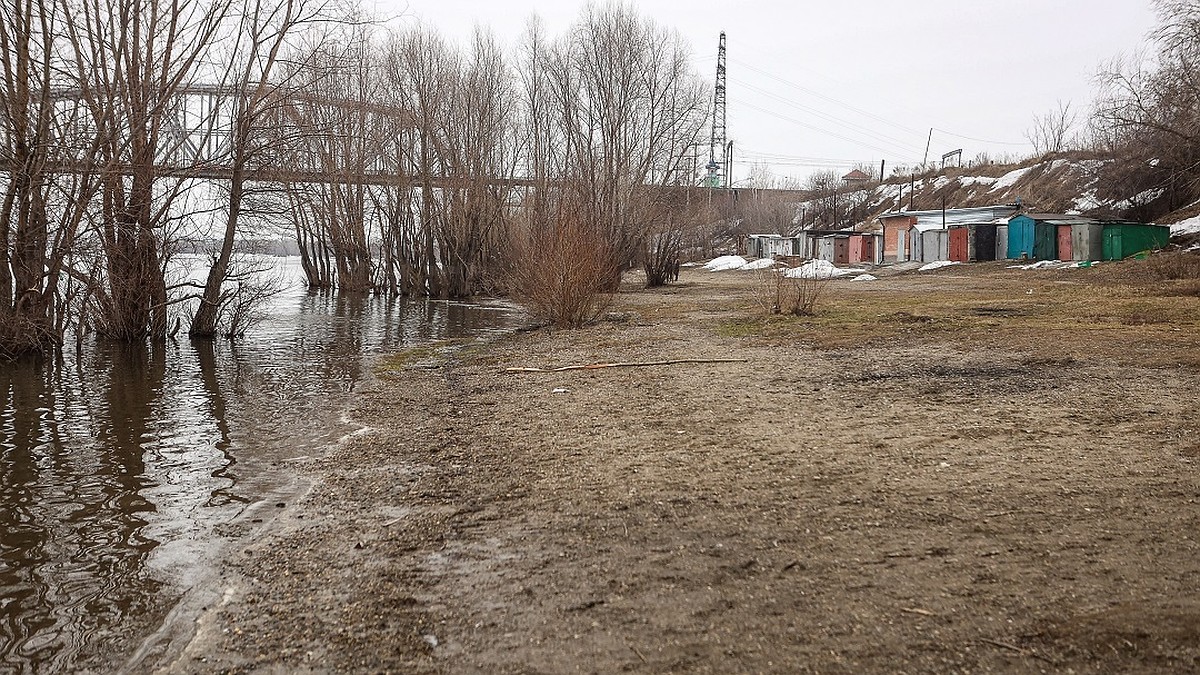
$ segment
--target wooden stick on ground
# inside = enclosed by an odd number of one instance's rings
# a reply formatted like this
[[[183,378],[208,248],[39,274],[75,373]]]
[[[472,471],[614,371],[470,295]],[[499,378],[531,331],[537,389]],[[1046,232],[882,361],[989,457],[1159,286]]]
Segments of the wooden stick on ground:
[[[1013,651],[1025,656],[1027,656],[1042,660],[1053,665],[1060,665],[1057,661],[1034,651],[1029,650],[1004,642],[987,638],[979,638],[981,642]]]
[[[504,372],[515,373],[538,373],[561,372],[580,370],[590,370],[607,368],[656,366],[682,364],[729,363],[740,363],[747,362],[747,359],[739,358],[724,358],[702,359],[691,358],[693,359],[678,359],[658,361],[598,363],[586,365],[576,365],[553,368],[523,367],[507,367]]]

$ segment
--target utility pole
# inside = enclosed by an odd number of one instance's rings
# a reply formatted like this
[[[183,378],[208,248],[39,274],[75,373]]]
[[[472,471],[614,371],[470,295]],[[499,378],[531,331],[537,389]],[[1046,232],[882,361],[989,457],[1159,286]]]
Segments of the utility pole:
[[[924,158],[922,164],[922,171],[926,168],[928,156],[930,148],[933,130],[933,128],[931,128],[928,136],[926,149]]]
[[[732,187],[732,175],[733,153],[733,141],[729,141],[726,145],[724,175],[725,187]]]

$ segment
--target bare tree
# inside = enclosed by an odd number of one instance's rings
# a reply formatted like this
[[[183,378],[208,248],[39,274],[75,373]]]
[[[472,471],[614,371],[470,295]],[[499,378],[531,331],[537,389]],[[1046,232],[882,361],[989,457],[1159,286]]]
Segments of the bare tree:
[[[1035,116],[1033,124],[1024,134],[1033,147],[1035,154],[1039,155],[1059,153],[1066,151],[1076,123],[1077,115],[1072,111],[1070,102],[1065,103],[1059,100],[1056,109],[1041,115]]]
[[[38,0],[9,0],[0,5],[0,63],[3,69],[3,88],[0,92],[0,140],[7,171],[3,203],[0,207],[0,353],[12,355],[28,351],[41,351],[55,342],[50,304],[55,289],[45,275],[51,233],[50,182],[46,167],[54,154],[52,135],[53,103],[51,99],[53,55],[56,40],[54,6]]]
[[[230,123],[227,161],[230,169],[227,212],[221,241],[210,265],[203,290],[189,330],[191,337],[210,338],[216,336],[218,319],[225,301],[234,298],[242,308],[248,298],[262,298],[262,294],[246,292],[249,282],[241,283],[232,294],[226,292],[225,285],[230,278],[230,266],[243,209],[248,173],[259,158],[271,149],[263,125],[269,118],[267,112],[304,84],[292,79],[276,79],[276,67],[289,40],[300,27],[321,20],[322,4],[298,0],[285,0],[280,3],[266,3],[261,0],[243,0],[233,32],[234,42],[229,61],[238,65],[230,69],[220,88],[229,92],[233,99]],[[238,309],[231,315],[236,318],[248,312]],[[230,334],[241,332],[231,328]]]
[[[460,67],[459,59],[439,36],[425,28],[418,28],[399,37],[391,46],[388,57],[387,82],[400,95],[399,104],[411,114],[414,127],[412,157],[413,171],[422,178],[417,193],[410,195],[416,205],[414,212],[416,229],[395,241],[408,249],[399,256],[411,262],[405,272],[412,278],[409,287],[431,295],[443,295],[443,283],[438,269],[436,225],[439,216],[438,193],[431,179],[442,174],[446,153],[445,122],[449,116]]]
[[[1155,51],[1153,61],[1145,56],[1116,60],[1100,74],[1100,92],[1092,117],[1093,143],[1119,157],[1103,174],[1101,188],[1130,195],[1156,192],[1160,196],[1151,204],[1142,205],[1138,213],[1124,214],[1133,217],[1153,218],[1200,198],[1200,22],[1200,0],[1154,0],[1160,22],[1152,35]]]
[[[454,100],[446,127],[443,172],[447,179],[441,191],[441,215],[437,239],[444,282],[438,285],[446,296],[464,297],[483,289],[494,271],[498,243],[507,219],[509,187],[495,179],[512,175],[515,167],[515,134],[508,104],[512,97],[509,72],[493,35],[477,31],[473,42],[471,55],[458,74]]]
[[[546,150],[558,156],[549,163],[558,167],[557,178],[569,202],[582,205],[584,218],[610,245],[613,265],[605,288],[616,289],[623,268],[639,258],[648,223],[661,221],[668,199],[662,188],[678,181],[692,147],[700,141],[707,98],[703,84],[690,67],[689,54],[679,37],[640,17],[624,6],[614,5],[600,9],[589,7],[567,37],[552,48],[545,71],[548,77],[525,77],[527,83],[550,84],[554,130],[547,135],[558,142]]]
[[[835,229],[840,227],[845,204],[844,200],[839,204],[842,189],[840,175],[835,170],[823,170],[811,174],[804,182],[802,187],[810,194],[805,206],[802,226],[810,226],[820,229]]]
[[[274,112],[271,128],[289,139],[286,161],[320,175],[321,180],[288,182],[285,186],[290,207],[295,213],[295,229],[310,287],[336,288],[358,292],[372,291],[374,281],[372,229],[367,179],[378,172],[377,124],[389,113],[373,103],[381,95],[382,83],[374,76],[375,62],[369,26],[351,22],[341,27],[335,34],[297,54],[288,78],[304,81],[305,96],[292,96]]]
[[[166,118],[170,104],[192,79],[201,60],[216,40],[230,8],[228,1],[174,0],[103,0],[91,3],[66,3],[64,21],[73,50],[71,66],[80,99],[90,114],[90,124],[99,141],[95,169],[99,177],[102,202],[95,234],[101,243],[105,263],[89,294],[98,331],[111,338],[135,340],[166,335],[168,298],[164,270],[168,246],[167,228],[175,214],[171,211],[184,187],[183,178],[165,176],[159,166],[176,153],[172,145],[184,142],[170,133]]]

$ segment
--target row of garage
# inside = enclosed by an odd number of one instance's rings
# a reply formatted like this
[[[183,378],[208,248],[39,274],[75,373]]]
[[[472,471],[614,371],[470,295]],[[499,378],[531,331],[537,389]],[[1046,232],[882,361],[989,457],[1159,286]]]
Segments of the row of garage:
[[[1170,226],[1093,218],[1070,214],[1019,213],[1019,204],[984,207],[884,214],[878,218],[883,230],[883,252],[881,260],[887,262],[951,260],[959,262],[1014,259],[1095,261],[1122,259],[1143,251],[1159,249],[1167,245],[1170,237]]]
[[[1004,223],[969,223],[940,228],[910,228],[897,231],[896,262],[911,260],[927,262],[943,260],[963,262],[1014,259],[1084,261],[1119,260],[1144,251],[1162,248],[1167,245],[1170,237],[1170,226],[1118,221],[1103,221],[1079,217],[1041,214],[1022,214],[1009,219]]]
[[[749,235],[743,248],[746,256],[758,258],[773,258],[794,257],[825,260],[836,265],[861,264],[882,264],[882,233],[821,230],[802,230],[791,236],[768,234]]]
[[[1109,221],[1071,214],[1022,214],[1017,204],[998,206],[887,214],[878,218],[883,232],[864,232],[837,230],[802,230],[791,235],[750,235],[745,242],[744,254],[758,258],[795,257],[826,260],[836,265],[879,264],[890,262],[980,261],[1001,260],[1065,260],[1086,261],[1119,260],[1144,251],[1162,248],[1169,243],[1171,227],[1123,221]]]

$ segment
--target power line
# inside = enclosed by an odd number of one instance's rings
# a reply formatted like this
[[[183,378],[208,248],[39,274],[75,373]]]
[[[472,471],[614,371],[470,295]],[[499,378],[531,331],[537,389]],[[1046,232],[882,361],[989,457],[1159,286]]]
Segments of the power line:
[[[842,170],[853,168],[857,165],[853,163],[810,161],[770,161],[765,160],[756,162],[752,161],[747,163],[754,164],[765,164],[774,167],[805,168],[832,168]]]
[[[745,149],[740,153],[745,156],[762,158],[769,160],[789,161],[818,162],[824,164],[840,164],[853,165],[861,163],[865,163],[872,160],[816,157],[767,152],[750,149]]]
[[[1031,144],[1027,142],[1014,142],[998,141],[982,139],[955,133],[934,127],[933,130],[946,135],[982,143],[998,145],[1021,146],[1028,146]]]
[[[840,100],[773,74],[760,68],[736,59],[731,59],[740,66],[773,80],[850,110],[864,116],[912,134],[919,134],[923,132],[894,122],[869,111],[864,110],[844,101]]]
[[[905,126],[836,98],[822,93],[781,77],[750,64],[737,59],[730,59],[740,66],[780,83],[791,87],[885,124],[906,132],[914,134],[920,134],[924,132]],[[1004,145],[1017,147],[1028,146],[1028,142],[998,141],[974,137],[949,131],[941,128],[933,127],[939,133],[957,138],[993,145]]]
[[[896,154],[894,150],[885,149],[858,139],[851,138],[829,130],[822,128],[783,114],[742,101],[737,104],[757,111],[817,132],[825,134],[857,145],[875,150],[886,155]]]
[[[736,82],[738,87],[753,91],[809,113],[815,116],[859,134],[872,138],[877,141],[890,144],[906,153],[919,152],[919,148],[904,141],[876,132],[865,126],[844,120],[788,98],[781,96],[770,91],[744,82]]]

